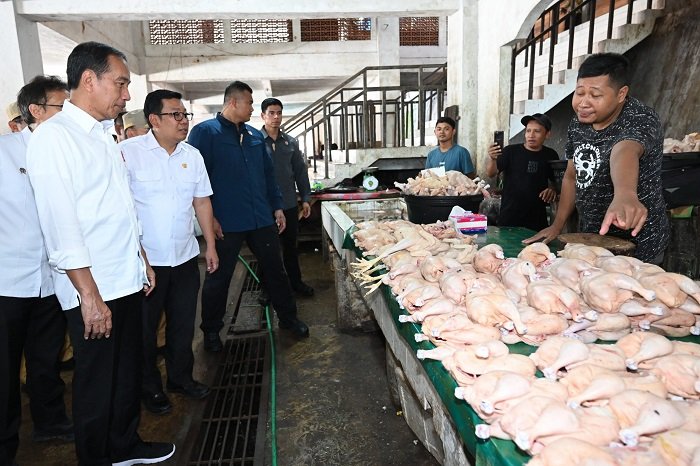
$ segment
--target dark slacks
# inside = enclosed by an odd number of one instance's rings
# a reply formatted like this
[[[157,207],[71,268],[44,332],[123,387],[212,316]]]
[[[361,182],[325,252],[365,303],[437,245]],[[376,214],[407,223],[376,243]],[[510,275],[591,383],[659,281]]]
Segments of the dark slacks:
[[[180,386],[188,385],[193,381],[192,376],[194,361],[192,346],[198,294],[200,283],[200,274],[196,256],[188,261],[175,267],[163,266],[153,266],[156,276],[157,285],[151,294],[144,299],[143,326],[143,391],[152,395],[163,390],[161,376],[156,364],[157,352],[157,335],[161,312],[164,308],[166,317],[166,337],[165,358],[168,382]]]
[[[292,288],[298,288],[302,282],[302,277],[299,263],[297,242],[299,221],[298,220],[298,209],[295,207],[290,209],[284,210],[284,214],[286,218],[286,229],[279,235],[282,250],[283,262]]]
[[[242,232],[224,232],[224,239],[216,241],[216,247],[220,262],[219,268],[215,273],[205,275],[202,291],[202,322],[200,327],[205,333],[219,332],[223,325],[223,316],[225,315],[229,285],[236,265],[238,255],[243,241],[245,240],[258,261],[263,273],[265,287],[280,321],[288,322],[296,317],[297,311],[296,304],[288,278],[283,267],[280,249],[279,237],[276,226],[272,225],[260,229]]]
[[[100,466],[111,465],[113,460],[127,456],[140,440],[137,431],[140,419],[141,370],[142,357],[142,291],[127,296],[106,302],[112,313],[112,331],[109,339],[84,339],[84,325],[81,312],[79,307],[66,311],[68,326],[74,348],[75,368],[73,380],[73,416],[76,450],[80,465]]]
[[[64,399],[64,383],[60,376],[60,356],[64,343],[66,324],[66,318],[55,295],[42,298],[28,298],[0,297],[0,464],[10,464],[16,453],[18,446],[18,431],[21,419],[21,400],[19,374],[22,355],[24,350],[27,366],[27,387],[30,398],[30,410],[35,430],[48,430],[67,421]]]

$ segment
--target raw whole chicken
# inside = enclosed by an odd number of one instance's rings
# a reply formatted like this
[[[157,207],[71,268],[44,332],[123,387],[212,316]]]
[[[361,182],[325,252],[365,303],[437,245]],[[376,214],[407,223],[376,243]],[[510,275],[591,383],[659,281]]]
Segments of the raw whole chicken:
[[[403,323],[410,322],[422,322],[427,317],[432,315],[445,314],[456,312],[460,310],[452,301],[444,298],[438,298],[432,300],[421,307],[420,311],[416,311],[409,315],[399,315],[399,322]]]
[[[648,301],[654,300],[655,296],[654,292],[643,287],[638,281],[631,277],[620,273],[608,272],[596,272],[585,275],[588,273],[583,271],[580,285],[583,297],[586,303],[595,310],[601,312],[613,313],[617,311],[622,304],[633,297],[635,292]]]
[[[572,290],[563,285],[557,284],[550,280],[540,280],[529,283],[526,288],[527,298],[527,303],[532,307],[545,314],[562,314],[566,316],[570,316],[574,321],[580,321],[584,316],[582,309],[580,297]],[[590,319],[595,318],[596,313],[586,315]]]
[[[604,248],[595,246],[589,246],[578,243],[569,243],[565,245],[564,250],[558,252],[558,256],[571,259],[580,259],[585,261],[594,266],[599,257],[613,256],[613,253]]]
[[[663,399],[648,392],[633,390],[627,390],[612,397],[608,406],[618,420],[621,428],[619,435],[620,440],[626,445],[635,446],[641,441],[647,440],[649,436],[678,428],[686,422],[685,417],[671,401]]]
[[[639,282],[646,288],[655,291],[658,299],[671,308],[681,306],[685,301],[689,294],[695,301],[700,303],[700,287],[693,280],[686,276],[676,273],[664,272],[659,274],[646,275],[639,278]]]
[[[629,276],[633,276],[638,269],[643,263],[637,259],[624,256],[604,256],[598,258],[595,263],[595,266],[607,272],[622,273]]]
[[[589,346],[576,339],[558,336],[548,338],[534,353],[529,356],[546,378],[556,380],[558,377],[559,370],[586,360],[590,355]]]
[[[692,327],[696,325],[696,316],[679,308],[671,308],[663,316],[651,315],[647,315],[644,320],[639,323],[640,328],[647,329],[666,336],[675,337],[681,337],[688,336],[691,332]]]
[[[467,314],[471,320],[482,325],[503,327],[508,330],[515,329],[519,335],[527,333],[527,329],[520,317],[517,306],[506,296],[499,294],[490,293],[492,294],[475,295],[467,295],[465,303]]]
[[[442,361],[443,364],[460,386],[464,386],[472,384],[478,376],[497,370],[500,370],[518,373],[527,377],[533,377],[536,370],[534,363],[528,357],[517,354],[509,354],[497,357],[493,357],[485,359],[476,356],[474,350],[459,350],[450,357]]]
[[[489,244],[479,249],[478,249],[474,257],[473,264],[476,271],[486,273],[495,274],[499,269],[505,260],[504,252],[501,246],[496,244]]]
[[[508,401],[519,398],[529,393],[532,380],[520,374],[498,370],[481,375],[471,386],[455,388],[455,396],[468,402],[481,418],[488,423],[503,414]]]
[[[631,321],[626,315],[619,313],[610,314],[606,313],[602,313],[597,315],[596,321],[583,321],[579,323],[573,323],[564,333],[565,336],[573,336],[579,331],[584,329],[594,335],[597,340],[610,341],[616,341],[630,333],[631,329]]]
[[[655,375],[664,383],[670,394],[689,399],[700,399],[700,359],[694,356],[687,354],[671,354],[658,359],[650,372]]]
[[[537,346],[549,336],[562,334],[568,328],[568,322],[566,318],[557,314],[547,314],[541,313],[537,310],[529,306],[518,306],[521,318],[528,330],[526,335],[521,335],[520,338],[528,344]]]
[[[559,283],[575,291],[576,293],[580,293],[580,278],[582,272],[589,271],[598,270],[589,263],[580,259],[576,259],[558,258],[545,270]]]
[[[442,293],[438,285],[433,284],[417,288],[407,293],[398,296],[397,298],[404,307],[411,312],[421,309],[429,302],[442,297]]]
[[[700,463],[700,434],[681,430],[672,430],[660,434],[654,439],[651,448],[659,454],[669,466],[698,466]]]
[[[526,298],[527,294],[526,289],[529,283],[536,279],[536,269],[534,264],[528,261],[522,260],[508,260],[503,265],[500,271],[501,280],[506,287],[512,291],[521,299]]]
[[[526,466],[619,466],[613,455],[604,449],[585,441],[569,437],[565,437],[555,441],[548,445],[536,456],[531,459]]]
[[[486,359],[502,357],[508,355],[508,347],[503,343],[498,340],[492,340],[481,344],[469,346],[463,346],[458,349],[447,345],[428,350],[417,350],[417,358],[422,360],[425,359],[431,359],[443,361],[450,357],[454,357],[455,353],[459,351],[459,358],[466,360],[470,358]]]
[[[550,262],[556,259],[556,255],[551,252],[547,244],[540,242],[536,242],[527,246],[518,254],[517,258],[523,260],[531,262],[534,266],[538,268],[546,266],[548,262]]]
[[[663,336],[648,332],[636,332],[625,336],[615,343],[624,353],[626,357],[626,365],[628,369],[636,371],[639,367],[647,369],[653,366],[656,359],[669,354],[673,352],[674,348],[673,343]]]
[[[443,274],[439,281],[440,287],[444,296],[457,304],[461,304],[463,301],[468,291],[469,283],[476,278],[476,273],[469,271],[463,271],[459,272],[448,272]]]
[[[633,297],[633,298],[625,302],[619,307],[618,312],[628,316],[628,317],[641,316],[649,314],[657,315],[661,316],[668,312],[668,307],[656,299],[650,302],[648,302],[638,297]]]

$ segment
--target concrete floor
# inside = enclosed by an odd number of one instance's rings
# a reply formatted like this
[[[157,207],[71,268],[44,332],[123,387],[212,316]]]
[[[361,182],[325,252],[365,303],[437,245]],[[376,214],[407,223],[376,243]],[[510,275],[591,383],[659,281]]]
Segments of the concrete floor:
[[[436,465],[436,461],[416,439],[391,401],[386,379],[384,340],[380,332],[342,333],[336,327],[336,302],[333,271],[323,261],[319,243],[302,243],[301,263],[305,281],[316,289],[315,297],[298,299],[299,315],[310,327],[311,337],[298,342],[286,332],[275,329],[277,354],[277,464],[282,465]],[[187,465],[191,425],[198,420],[204,401],[191,401],[173,394],[174,411],[167,416],[155,416],[143,410],[140,433],[145,440],[173,441],[178,447],[175,457],[165,464]],[[31,425],[26,395],[23,399],[23,422],[20,433],[20,448],[17,459],[19,466],[64,466],[76,464],[73,445],[51,442],[38,444],[31,441]],[[210,379],[216,367],[218,355],[210,355],[201,350],[201,332],[195,332],[196,379],[205,380]],[[66,399],[70,408],[70,372],[65,372],[64,377],[67,383]],[[264,463],[271,464],[270,434],[268,421],[268,446]]]

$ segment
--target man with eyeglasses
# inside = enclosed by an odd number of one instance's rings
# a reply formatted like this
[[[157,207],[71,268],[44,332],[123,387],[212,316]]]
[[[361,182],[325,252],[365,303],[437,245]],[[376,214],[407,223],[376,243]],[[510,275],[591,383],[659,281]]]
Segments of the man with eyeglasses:
[[[27,171],[26,148],[34,130],[62,109],[63,101],[68,98],[67,84],[55,76],[37,76],[19,91],[18,106],[27,125],[21,132],[0,137],[0,381],[0,423],[0,464],[12,464],[18,447],[21,406],[19,373],[23,352],[27,363],[27,391],[29,395],[34,441],[56,440],[73,441],[73,426],[66,414],[64,399],[64,383],[60,375],[59,365],[66,327],[66,321],[55,294],[33,194]]]
[[[200,278],[198,259],[200,248],[194,233],[192,207],[194,209],[206,242],[206,265],[208,274],[217,270],[219,260],[216,252],[212,209],[209,197],[212,191],[204,163],[199,151],[185,142],[192,114],[186,112],[180,93],[163,89],[151,92],[146,96],[143,115],[151,129],[146,135],[130,138],[119,145],[129,173],[130,185],[143,231],[142,244],[156,275],[158,286],[144,301],[143,322],[143,347],[144,353],[142,401],[147,409],[156,414],[164,414],[172,410],[172,405],[163,391],[161,376],[156,364],[158,323],[164,308],[166,319],[165,361],[167,374],[167,388],[170,393],[179,393],[193,399],[203,399],[211,389],[193,378],[194,357],[192,347]]]
[[[235,81],[226,87],[222,111],[214,118],[201,123],[193,128],[188,141],[200,150],[206,164],[214,193],[212,197],[217,238],[216,246],[220,259],[220,267],[216,272],[206,275],[202,289],[202,319],[201,328],[204,333],[204,349],[210,352],[220,352],[224,348],[219,335],[226,310],[228,290],[241,246],[244,239],[256,257],[263,271],[264,283],[279,319],[279,327],[291,331],[296,338],[308,338],[309,330],[305,323],[298,319],[296,301],[282,262],[279,235],[286,227],[282,198],[275,179],[274,166],[260,131],[246,124],[253,112],[252,89],[246,83]]]
[[[56,295],[65,313],[74,350],[75,367],[73,379],[73,415],[76,451],[79,465],[125,466],[163,462],[175,453],[173,443],[145,442],[139,436],[142,353],[142,299],[153,291],[157,281],[139,241],[140,229],[123,159],[111,133],[113,120],[124,108],[129,98],[130,73],[123,53],[107,45],[95,42],[77,44],[67,59],[68,84],[71,94],[60,113],[39,127],[29,143],[27,151],[28,171],[34,191],[38,214],[51,265]]]

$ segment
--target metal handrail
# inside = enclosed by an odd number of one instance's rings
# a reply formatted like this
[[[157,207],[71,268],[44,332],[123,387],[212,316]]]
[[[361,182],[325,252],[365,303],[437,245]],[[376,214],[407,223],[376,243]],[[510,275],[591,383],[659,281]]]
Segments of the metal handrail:
[[[613,34],[613,23],[616,8],[627,6],[626,17],[626,24],[630,24],[632,20],[634,4],[635,0],[598,0],[561,0],[544,11],[536,21],[527,39],[522,43],[516,44],[513,48],[511,68],[510,113],[513,113],[515,98],[515,86],[518,57],[524,54],[524,68],[528,68],[528,99],[533,99],[535,64],[535,54],[542,55],[545,40],[549,38],[547,84],[552,84],[553,80],[555,47],[558,42],[560,32],[568,32],[567,69],[571,69],[573,64],[573,58],[575,27],[589,21],[588,34],[587,53],[591,54],[593,50],[593,41],[595,29],[595,18],[608,14],[606,39],[611,39]],[[608,12],[596,16],[596,6],[608,2]],[[652,0],[647,0],[646,5],[647,10],[652,8]],[[563,12],[563,6],[568,6],[575,3],[574,8],[568,8]],[[585,10],[590,13],[584,18]]]
[[[414,119],[418,114],[419,144],[425,145],[425,122],[420,120],[433,114],[433,106],[441,114],[447,89],[446,82],[446,63],[441,64],[386,66],[373,66],[365,68],[347,79],[283,124],[283,130],[304,141],[304,151],[308,153],[309,149],[314,156],[313,165],[315,174],[317,170],[315,153],[316,143],[323,144],[325,177],[328,178],[331,149],[332,129],[336,124],[340,131],[339,147],[345,151],[345,163],[350,163],[350,149],[375,147],[375,141],[380,142],[381,147],[387,147],[387,141],[393,141],[394,145],[403,146],[409,135],[410,125],[410,145],[415,145]],[[417,85],[368,86],[368,74],[372,72],[397,71],[417,69]],[[361,79],[363,84],[354,84]],[[429,112],[425,107],[429,104]]]

